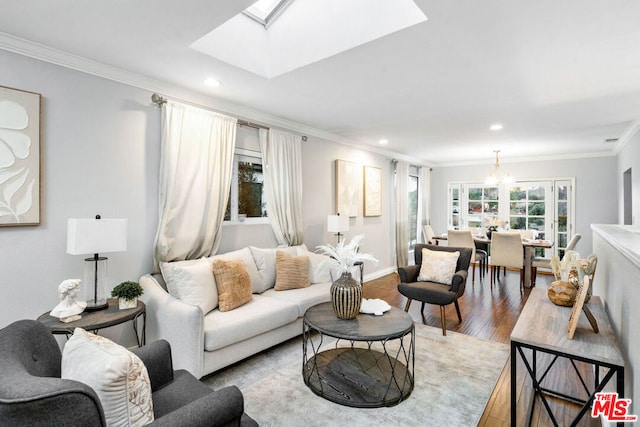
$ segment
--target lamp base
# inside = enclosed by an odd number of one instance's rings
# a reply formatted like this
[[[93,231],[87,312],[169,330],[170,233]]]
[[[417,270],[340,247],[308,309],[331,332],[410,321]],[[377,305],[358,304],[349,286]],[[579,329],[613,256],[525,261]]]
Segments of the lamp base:
[[[85,307],[85,311],[97,311],[101,310],[109,308],[108,307],[108,302],[105,300],[99,300],[96,302],[92,300],[88,301],[87,302],[87,306]]]

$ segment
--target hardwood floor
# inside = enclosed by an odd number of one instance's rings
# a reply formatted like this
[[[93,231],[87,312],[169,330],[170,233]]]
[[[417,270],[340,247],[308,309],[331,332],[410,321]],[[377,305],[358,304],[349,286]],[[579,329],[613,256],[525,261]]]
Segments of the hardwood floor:
[[[502,343],[509,344],[510,335],[529,294],[530,290],[526,289],[522,293],[519,286],[519,275],[517,271],[507,271],[491,289],[489,273],[483,280],[479,279],[477,270],[475,284],[469,277],[464,295],[459,301],[463,322],[459,322],[453,305],[446,307],[447,330],[453,331]],[[478,426],[510,426],[510,373],[508,360]],[[397,290],[399,277],[396,273],[364,283],[364,298],[381,298],[393,306],[404,309],[407,300]],[[566,390],[569,394],[578,395],[583,390],[577,376],[569,363],[561,358],[550,372],[545,383],[549,388]],[[518,412],[519,418],[517,426],[523,425],[527,408],[525,402],[530,401],[532,392],[530,381],[525,383],[525,366],[520,362],[518,368]],[[569,425],[572,418],[578,413],[579,409],[577,405],[548,397],[555,417],[560,425]],[[544,427],[553,425],[540,400],[536,399],[533,405],[530,425],[536,427]],[[439,306],[426,304],[424,312],[426,325],[441,328]],[[421,323],[420,302],[414,301],[408,311],[415,321]],[[552,276],[538,274],[536,286],[545,288],[553,281]],[[587,382],[592,384],[592,374],[588,366],[578,363],[577,367]],[[580,426],[600,426],[599,422],[586,414],[581,421]]]

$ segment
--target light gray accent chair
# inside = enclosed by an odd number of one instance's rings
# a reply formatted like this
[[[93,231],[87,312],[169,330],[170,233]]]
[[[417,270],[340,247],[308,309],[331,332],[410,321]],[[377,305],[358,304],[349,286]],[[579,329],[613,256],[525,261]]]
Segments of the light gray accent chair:
[[[436,242],[434,238],[435,234],[431,226],[429,225],[423,225],[423,231],[426,245],[427,244],[435,244]]]
[[[537,268],[544,268],[551,269],[551,259],[542,257],[532,257],[531,268],[532,286],[535,286],[537,273]],[[575,234],[569,242],[564,250],[564,254],[565,252],[574,250],[581,238],[581,234]]]
[[[421,302],[421,312],[423,323],[426,324],[424,309],[426,303],[440,305],[442,333],[446,336],[446,323],[445,306],[454,303],[459,322],[462,322],[458,299],[464,294],[472,252],[471,248],[463,248],[447,246],[441,246],[422,244],[415,244],[414,254],[415,265],[399,267],[398,272],[401,282],[398,286],[399,292],[407,298],[404,312],[408,312],[412,301],[417,300]],[[450,284],[422,281],[417,281],[422,263],[422,248],[438,251],[454,252],[459,251],[460,255],[457,261],[455,273]]]
[[[0,425],[37,427],[52,426],[106,426],[106,421],[99,398],[92,388],[81,382],[60,378],[62,354],[56,340],[45,326],[34,320],[19,320],[0,330],[0,421]],[[235,386],[226,387],[215,391],[184,370],[173,371],[169,345],[164,339],[133,351],[145,363],[151,382],[155,421],[149,425],[157,426],[257,426],[256,422],[244,413],[244,401],[241,391]]]
[[[524,283],[524,249],[520,233],[516,232],[496,232],[491,233],[491,285],[493,285],[495,279],[501,267],[505,268],[515,268],[519,269],[520,275],[520,286],[523,287]]]

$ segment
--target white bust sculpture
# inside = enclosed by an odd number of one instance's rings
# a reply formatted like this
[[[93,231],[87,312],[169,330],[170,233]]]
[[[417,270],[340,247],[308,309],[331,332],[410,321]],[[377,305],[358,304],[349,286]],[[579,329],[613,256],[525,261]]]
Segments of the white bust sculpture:
[[[79,314],[83,312],[87,304],[83,301],[77,301],[76,298],[80,289],[81,280],[77,279],[66,279],[58,287],[59,297],[61,301],[50,313],[51,316],[60,318],[64,318]]]

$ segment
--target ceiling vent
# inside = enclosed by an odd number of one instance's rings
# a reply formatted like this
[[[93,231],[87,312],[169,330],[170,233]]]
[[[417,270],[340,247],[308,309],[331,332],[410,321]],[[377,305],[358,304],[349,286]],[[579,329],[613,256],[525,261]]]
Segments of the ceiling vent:
[[[604,143],[607,144],[617,143],[619,139],[620,138],[609,138],[604,140]]]

